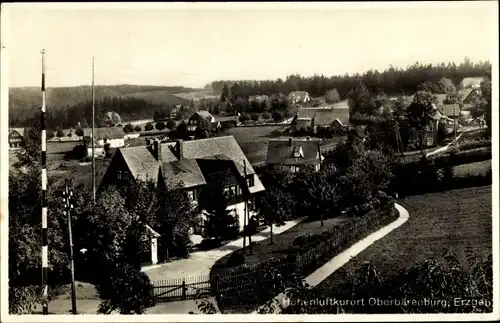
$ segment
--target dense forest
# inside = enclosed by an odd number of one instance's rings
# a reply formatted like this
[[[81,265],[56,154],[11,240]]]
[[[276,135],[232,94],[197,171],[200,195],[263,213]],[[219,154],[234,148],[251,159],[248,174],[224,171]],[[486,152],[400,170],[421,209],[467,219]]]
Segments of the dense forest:
[[[95,86],[96,113],[104,113],[108,111],[116,111],[123,119],[144,118],[152,118],[154,109],[146,98],[148,93],[163,92],[169,94],[188,92],[197,90],[178,86],[173,87],[159,86],[129,85],[115,85],[111,86]],[[85,120],[90,121],[92,91],[90,86],[78,86],[76,87],[68,87],[48,88],[46,93],[49,121],[60,126],[74,126],[76,118],[81,122]],[[39,87],[9,88],[9,125],[14,126],[25,126],[41,106],[41,92]]]
[[[368,92],[374,95],[383,93],[390,95],[413,94],[428,87],[439,89],[438,83],[443,78],[447,78],[456,86],[466,77],[491,76],[491,62],[472,63],[467,57],[461,64],[452,63],[428,64],[416,63],[405,69],[391,67],[382,72],[370,70],[363,74],[303,77],[296,75],[287,76],[285,80],[243,81],[215,81],[208,85],[216,93],[221,96],[221,100],[205,99],[196,102],[197,108],[205,109],[216,114],[222,109],[230,113],[237,111],[243,113],[251,112],[256,113],[271,111],[287,111],[286,95],[295,90],[307,91],[313,97],[329,97],[333,90],[337,99],[346,99],[350,91],[355,89],[361,83],[365,85]],[[168,114],[172,105],[180,103],[186,107],[194,104],[188,100],[176,97],[172,94],[200,90],[181,87],[167,87],[124,85],[97,86],[95,90],[96,102],[96,116],[98,120],[105,112],[116,111],[123,120],[153,118],[156,110],[162,115]],[[88,85],[79,87],[49,88],[47,92],[48,112],[48,127],[74,127],[78,122],[89,124],[91,120],[91,89]],[[40,88],[11,88],[9,94],[9,126],[25,126],[39,109],[41,100]],[[257,103],[247,101],[250,95],[270,95],[269,101]]]
[[[391,67],[382,72],[371,70],[361,74],[347,75],[336,75],[329,77],[316,75],[312,77],[302,77],[298,75],[289,75],[285,79],[258,81],[235,81],[223,80],[211,82],[211,87],[215,93],[222,95],[225,85],[229,86],[232,96],[245,97],[262,94],[269,95],[280,92],[286,94],[296,90],[306,91],[313,97],[322,96],[331,89],[337,89],[341,98],[345,99],[350,90],[354,88],[360,81],[365,84],[371,93],[384,93],[388,95],[411,94],[415,93],[424,82],[431,82],[437,84],[442,77],[448,78],[457,86],[464,77],[472,77],[491,76],[491,62],[485,62],[473,63],[466,57],[463,62],[458,65],[454,63],[424,64],[418,62],[404,69]]]

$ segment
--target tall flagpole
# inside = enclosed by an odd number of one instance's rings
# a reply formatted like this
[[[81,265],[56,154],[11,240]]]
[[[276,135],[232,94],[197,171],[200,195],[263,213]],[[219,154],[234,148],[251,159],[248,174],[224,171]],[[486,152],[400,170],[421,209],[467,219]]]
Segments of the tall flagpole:
[[[95,111],[95,101],[94,80],[94,57],[92,57],[92,134],[91,132],[92,140],[92,185],[93,201],[95,204],[96,197],[95,176],[95,148],[94,137],[95,117],[94,119]]]
[[[46,104],[45,81],[45,49],[41,49],[42,59],[42,69],[41,88],[42,94],[41,119],[41,166],[42,170],[41,174],[42,196],[41,204],[42,220],[42,231],[41,235],[42,241],[42,293],[43,291],[42,300],[43,314],[48,315],[48,250],[47,223],[48,225],[47,216],[47,180],[46,157]]]

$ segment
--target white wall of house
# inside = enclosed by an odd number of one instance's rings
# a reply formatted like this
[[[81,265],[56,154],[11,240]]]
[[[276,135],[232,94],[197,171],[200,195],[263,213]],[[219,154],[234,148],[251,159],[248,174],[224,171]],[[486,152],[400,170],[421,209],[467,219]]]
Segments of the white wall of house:
[[[124,138],[125,140],[134,139],[138,138],[140,135],[140,133],[128,133],[130,134],[126,134]]]
[[[105,157],[105,151],[103,147],[95,147],[95,157],[98,158]],[[92,155],[92,147],[88,148],[87,147],[87,152],[89,157],[93,156]]]
[[[110,148],[115,148],[122,147],[125,145],[124,140],[125,142],[124,138],[120,138],[116,139],[108,139],[106,143],[108,143],[110,144]],[[104,139],[100,139],[97,141],[97,145],[102,146],[105,144]]]

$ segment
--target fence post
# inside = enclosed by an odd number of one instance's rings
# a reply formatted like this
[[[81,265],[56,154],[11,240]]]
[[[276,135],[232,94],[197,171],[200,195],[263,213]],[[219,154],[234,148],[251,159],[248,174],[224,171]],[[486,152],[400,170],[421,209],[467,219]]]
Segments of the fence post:
[[[186,284],[185,279],[183,279],[182,284],[182,300],[186,300]]]
[[[215,294],[216,302],[219,303],[220,303],[221,300],[220,295],[220,277],[219,275],[215,275]]]

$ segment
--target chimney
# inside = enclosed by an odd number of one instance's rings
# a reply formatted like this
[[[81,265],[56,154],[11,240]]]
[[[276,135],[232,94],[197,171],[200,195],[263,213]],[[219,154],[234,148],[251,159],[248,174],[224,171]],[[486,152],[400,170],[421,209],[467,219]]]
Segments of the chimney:
[[[293,138],[289,138],[289,146],[291,147],[293,142]]]
[[[153,141],[153,154],[155,158],[159,161],[161,161],[161,144],[160,140],[157,139]]]
[[[183,159],[183,140],[181,139],[177,139],[179,140],[176,140],[175,150],[176,156],[178,159],[179,160]]]

